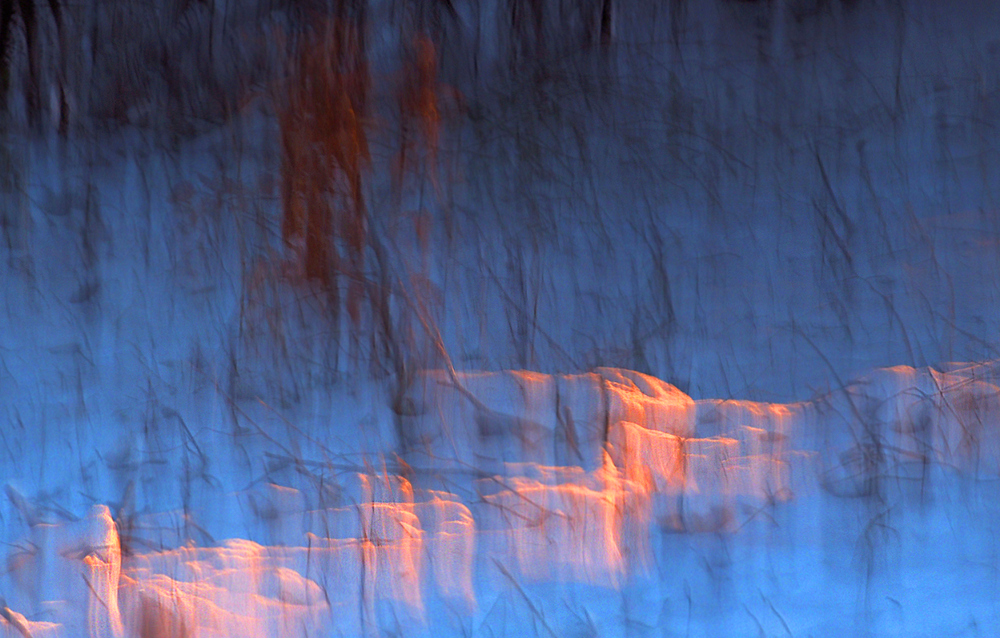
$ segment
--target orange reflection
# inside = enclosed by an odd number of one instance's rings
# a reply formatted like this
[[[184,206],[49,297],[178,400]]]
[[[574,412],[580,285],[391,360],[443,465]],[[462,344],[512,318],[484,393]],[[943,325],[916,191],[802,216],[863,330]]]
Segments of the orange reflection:
[[[302,627],[318,627],[327,605],[324,593],[316,583],[306,579],[291,567],[290,553],[281,548],[266,548],[249,541],[234,540],[215,548],[185,548],[130,558],[123,573],[118,594],[126,624],[133,631],[128,635],[142,635],[137,631],[143,627],[183,628],[187,635],[208,636],[298,636]]]
[[[539,478],[514,477],[505,480],[498,476],[496,480],[504,489],[484,497],[491,508],[492,527],[499,531],[501,552],[515,564],[522,575],[533,580],[551,579],[617,586],[628,572],[631,560],[639,568],[645,565],[645,543],[634,542],[631,526],[626,526],[624,517],[628,515],[643,520],[645,491],[619,476],[609,459],[607,468],[593,473],[567,471],[563,468],[525,467]]]
[[[609,447],[611,455],[617,466],[621,468],[626,478],[644,487],[648,492],[673,493],[684,485],[684,448],[683,439],[674,435],[648,429],[627,421],[621,421],[612,426],[609,435]]]
[[[476,526],[470,510],[451,495],[443,492],[430,492],[429,499],[416,505],[416,512],[426,531],[426,552],[437,593],[445,599],[459,603],[468,611],[472,611],[476,604],[472,578],[476,545]]]
[[[307,508],[309,491],[265,482],[238,496],[262,525],[251,529],[271,546],[236,539],[208,548],[185,546],[165,551],[146,551],[187,537],[188,513],[138,515],[120,529],[127,542],[125,556],[109,509],[99,504],[82,521],[48,523],[17,494],[9,497],[25,515],[30,535],[8,554],[9,600],[27,615],[4,609],[0,631],[24,630],[34,636],[299,636],[338,632],[352,636],[377,631],[385,622],[423,625],[428,599],[444,600],[449,611],[468,615],[477,610],[476,578],[476,568],[497,564],[503,579],[572,582],[614,587],[649,568],[651,524],[686,532],[736,531],[763,509],[793,497],[794,473],[816,475],[815,469],[795,464],[814,454],[802,449],[806,425],[851,440],[860,427],[877,428],[891,462],[934,461],[979,473],[983,463],[1000,463],[1000,437],[989,426],[1000,412],[1000,390],[969,372],[893,368],[874,373],[844,389],[854,408],[834,411],[842,417],[831,425],[817,403],[781,405],[736,401],[691,401],[667,384],[635,372],[603,369],[591,374],[559,377],[521,372],[456,375],[461,388],[442,378],[435,406],[450,405],[444,393],[458,393],[466,403],[449,412],[455,420],[437,424],[438,441],[451,440],[473,467],[497,472],[489,479],[455,479],[470,496],[414,488],[409,478],[388,470],[338,475],[337,492],[343,506]],[[580,461],[561,465],[538,461],[556,457]],[[58,623],[27,619],[56,618]]]
[[[624,421],[637,424],[648,430],[664,432],[680,436],[691,436],[694,432],[696,409],[694,401],[675,387],[654,377],[633,371],[610,368],[598,368],[598,372],[604,380],[604,389],[607,395],[607,418],[609,425]]]

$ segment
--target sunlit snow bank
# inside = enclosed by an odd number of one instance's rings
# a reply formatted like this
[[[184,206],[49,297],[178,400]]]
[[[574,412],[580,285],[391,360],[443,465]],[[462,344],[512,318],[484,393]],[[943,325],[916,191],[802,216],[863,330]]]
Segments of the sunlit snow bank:
[[[8,550],[0,631],[10,636],[295,636],[403,633],[494,635],[498,632],[560,635],[584,615],[595,631],[614,634],[643,613],[665,629],[696,616],[705,632],[716,623],[733,631],[779,621],[789,633],[835,631],[860,624],[903,632],[924,622],[907,610],[955,583],[939,574],[926,586],[920,579],[957,566],[974,586],[963,603],[971,619],[997,612],[989,600],[998,580],[976,567],[998,549],[988,538],[992,515],[963,531],[954,547],[935,547],[960,520],[996,509],[983,503],[1000,476],[1000,392],[995,364],[962,364],[936,370],[899,367],[875,371],[826,396],[790,405],[693,399],[651,376],[613,368],[563,377],[520,371],[485,373],[426,372],[413,386],[400,427],[407,435],[395,457],[367,470],[336,472],[335,496],[324,498],[308,488],[267,482],[237,493],[213,493],[219,505],[237,498],[269,534],[269,545],[238,539],[198,547],[181,513],[148,511],[130,516],[97,504],[79,521],[41,509],[9,485],[7,496],[26,524],[26,536]],[[744,608],[719,610],[691,600],[691,589],[726,603],[739,602]],[[856,617],[835,619],[837,605],[853,608]],[[678,590],[687,592],[686,612],[676,610]],[[629,608],[631,598],[651,604],[645,612]],[[769,620],[757,618],[762,603],[773,611]],[[313,455],[305,450],[297,462],[307,467]],[[965,611],[939,620],[960,623]],[[768,578],[746,578],[757,569]]]

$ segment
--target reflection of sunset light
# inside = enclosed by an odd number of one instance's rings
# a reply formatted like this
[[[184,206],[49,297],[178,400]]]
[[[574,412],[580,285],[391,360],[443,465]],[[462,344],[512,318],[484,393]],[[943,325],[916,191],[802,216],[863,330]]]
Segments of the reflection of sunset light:
[[[539,478],[513,477],[502,482],[506,489],[485,497],[491,508],[492,526],[502,531],[503,548],[524,576],[537,580],[550,578],[595,584],[616,586],[629,571],[629,557],[640,570],[644,565],[644,543],[632,542],[632,527],[625,516],[643,518],[645,491],[627,480],[620,479],[609,460],[609,469],[587,474],[580,472],[561,472],[554,468],[523,466],[519,468]],[[551,485],[541,481],[557,478],[561,480]]]
[[[465,505],[452,499],[450,494],[433,492],[430,499],[417,504],[416,510],[425,530],[426,551],[437,592],[443,598],[460,602],[471,609],[476,605],[472,581],[473,564],[476,544],[476,527],[471,513]]]
[[[266,548],[248,541],[228,541],[224,547],[205,549],[187,548],[132,558],[125,568],[119,593],[124,615],[135,623],[185,628],[194,635],[219,636],[245,635],[295,636],[300,625],[319,622],[318,612],[326,608],[325,597],[317,583],[304,579],[294,568],[294,553],[280,548]]]
[[[504,452],[486,464],[498,472],[489,478],[469,479],[466,500],[450,492],[413,487],[411,468],[406,477],[388,471],[346,472],[338,480],[339,507],[309,507],[306,491],[263,481],[239,496],[265,525],[257,530],[276,542],[266,547],[247,540],[230,540],[217,547],[183,546],[156,552],[141,551],[182,534],[162,531],[187,519],[187,514],[165,513],[138,516],[127,529],[128,551],[123,555],[109,508],[97,505],[81,522],[30,523],[30,539],[11,550],[7,563],[11,582],[36,614],[58,614],[61,623],[22,620],[32,635],[111,637],[138,636],[294,636],[324,632],[332,625],[345,634],[364,634],[388,618],[427,627],[431,597],[446,602],[450,612],[467,615],[478,610],[476,567],[497,565],[503,578],[619,587],[648,572],[651,563],[650,534],[656,528],[687,532],[736,532],[764,508],[792,498],[796,467],[816,453],[798,449],[804,420],[817,417],[816,409],[740,401],[691,401],[666,384],[637,373],[601,369],[597,374],[557,377],[528,373],[465,374],[457,378],[486,397],[465,414],[465,433],[456,420],[445,427],[452,442],[463,441],[468,453],[493,444]],[[930,458],[960,466],[997,461],[997,437],[981,424],[999,412],[996,387],[961,375],[896,367],[872,375],[844,391],[860,413],[870,414],[889,442],[885,449],[897,464]],[[574,455],[583,464],[545,465],[534,459]],[[545,420],[546,402],[559,396],[560,418]],[[606,427],[599,452],[583,453]],[[582,416],[580,406],[605,410],[599,418]],[[25,618],[8,609],[7,625]]]
[[[418,613],[422,608],[421,587],[421,567],[423,543],[423,532],[418,518],[409,510],[411,504],[372,503],[359,505],[362,521],[363,536],[361,541],[362,557],[364,571],[365,600],[375,600],[377,596],[383,596],[403,603]]]
[[[634,423],[648,430],[664,432],[680,436],[690,436],[693,432],[695,409],[695,404],[692,399],[673,386],[653,377],[632,371],[602,368],[598,370],[604,379],[604,389],[607,395],[607,407],[608,423],[612,425],[622,421]]]
[[[609,436],[609,446],[612,456],[627,478],[643,486],[651,492],[670,493],[680,488],[684,483],[683,439],[673,435],[644,428],[634,423],[622,421],[612,426]]]

